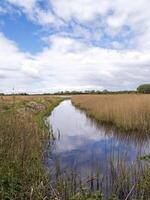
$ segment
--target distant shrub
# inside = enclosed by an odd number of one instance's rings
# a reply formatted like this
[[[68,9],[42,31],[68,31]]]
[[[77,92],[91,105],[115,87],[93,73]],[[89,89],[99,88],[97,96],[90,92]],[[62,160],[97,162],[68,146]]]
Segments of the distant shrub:
[[[25,93],[18,93],[14,95],[26,96],[30,94]]]
[[[140,85],[137,89],[138,92],[141,93],[150,93],[150,84],[142,84],[144,85]]]

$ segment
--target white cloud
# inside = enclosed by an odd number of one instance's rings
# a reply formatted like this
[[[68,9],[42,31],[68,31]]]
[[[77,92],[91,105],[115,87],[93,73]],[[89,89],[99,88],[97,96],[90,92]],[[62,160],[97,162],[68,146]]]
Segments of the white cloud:
[[[6,13],[7,12],[6,9],[0,6],[0,15],[2,13]]]
[[[38,0],[5,0],[11,5],[15,5],[19,10],[27,15],[29,19],[43,26],[55,28],[60,33],[53,36],[48,36],[46,40],[47,47],[35,55],[28,54],[21,52],[15,43],[9,40],[2,34],[0,36],[0,78],[3,82],[0,87],[1,89],[5,90],[12,87],[14,83],[19,90],[38,91],[46,91],[62,89],[99,89],[103,88],[112,89],[133,89],[140,83],[149,81],[150,67],[150,14],[149,10],[150,4],[149,0],[124,1],[122,0],[75,0],[46,0],[52,3],[47,5],[47,9],[43,9],[40,5]],[[72,30],[66,30],[73,20]],[[92,44],[92,40],[97,41],[96,45]],[[108,39],[108,44],[103,44],[106,39]],[[74,37],[78,37],[83,39],[71,39]],[[3,83],[7,80],[7,84]]]
[[[16,6],[16,8],[20,9],[21,12],[25,14],[26,14],[27,18],[28,18],[36,23],[43,25],[49,25],[55,23],[57,22],[55,21],[58,21],[53,14],[49,11],[45,11],[41,9],[38,3],[40,2],[37,0],[3,0],[6,1],[11,5]]]
[[[125,51],[109,50],[96,47],[87,46],[83,46],[74,40],[59,37],[53,38],[51,46],[34,56],[28,55],[22,52],[19,52],[16,44],[8,40],[1,34],[0,41],[0,46],[3,46],[3,50],[0,51],[0,61],[1,65],[0,70],[0,79],[3,81],[8,81],[7,84],[2,84],[1,89],[5,90],[9,88],[10,91],[13,84],[16,86],[16,90],[23,90],[35,92],[38,91],[45,92],[65,89],[63,90],[80,89],[100,89],[104,88],[113,89],[125,89],[129,88],[132,89],[142,82],[148,81],[150,72],[150,59],[149,52]],[[74,49],[74,51],[70,51],[70,49]],[[1,52],[7,52],[7,54]]]
[[[44,26],[52,26],[58,29],[67,26],[71,20],[75,20],[81,24],[88,26],[95,28],[95,24],[99,28],[92,32],[100,41],[99,35],[106,34],[113,39],[116,35],[117,36],[123,35],[123,39],[128,40],[128,46],[135,47],[141,49],[150,49],[150,43],[147,41],[150,41],[150,11],[149,13],[150,1],[148,0],[138,0],[134,1],[126,0],[127,1],[119,0],[82,0],[46,0],[45,3],[47,2],[45,10],[40,7],[39,0],[2,0],[8,2],[12,5],[14,5],[27,15],[27,17],[35,22],[40,24]],[[84,38],[87,35],[91,35],[90,31],[86,30],[87,34],[85,34],[85,29],[81,27],[74,28],[74,34],[81,35],[81,33]],[[129,35],[124,35],[126,34],[125,27],[129,30]],[[122,43],[125,41],[121,41]],[[53,12],[50,11],[53,10]]]
[[[136,46],[139,48],[143,48],[150,49],[150,43],[147,41],[150,41],[150,20],[149,22],[150,14],[149,10],[150,4],[150,0],[139,0],[135,1],[125,0],[127,1],[119,0],[114,1],[110,0],[105,1],[103,0],[75,0],[77,1],[69,0],[61,0],[63,1],[56,0],[52,0],[53,7],[58,16],[62,17],[66,21],[73,19],[77,20],[81,23],[85,23],[89,21],[94,25],[95,21],[98,20],[99,26],[104,28],[100,31],[99,29],[99,34],[107,33],[110,36],[114,37],[118,34],[124,34],[121,32],[125,32],[124,28],[127,27],[130,31],[131,45]],[[99,18],[97,19],[97,15]],[[63,7],[63,12],[62,10]]]
[[[11,66],[10,70],[19,70],[22,62],[23,59],[24,61],[25,55],[21,53],[17,47],[17,46],[14,42],[9,40],[1,33],[0,34],[0,69],[6,70],[9,69],[8,66]]]
[[[1,32],[0,34],[0,76],[1,84],[0,89],[4,91],[2,92],[11,92],[13,87],[17,88],[19,90],[28,89],[30,85],[29,86],[28,80],[29,82],[33,76],[34,78],[35,74],[34,68],[30,67],[28,68],[28,65],[26,65],[27,70],[25,72],[25,68],[23,68],[24,64],[27,63],[28,60],[32,61],[32,56],[26,53],[21,52],[17,46],[17,44],[16,43],[12,41],[7,39]],[[28,74],[27,72],[28,70]]]
[[[40,24],[44,24],[44,25],[53,23],[56,19],[55,18],[52,14],[51,12],[47,12],[40,9],[37,9],[36,14],[37,16],[36,17],[38,21]]]
[[[28,13],[31,12],[32,12],[36,5],[37,0],[5,0],[12,4],[16,6],[21,7],[24,11]]]
[[[55,11],[57,14],[59,16],[66,20],[70,20],[73,17],[79,20],[79,21],[81,20],[90,21],[94,19],[94,18],[97,14],[101,14],[104,15],[108,11],[109,5],[107,1],[101,0],[75,0],[77,1],[71,0],[60,0],[62,1],[57,0],[53,0],[51,1]],[[63,12],[62,10],[63,8]]]
[[[21,67],[22,72],[28,76],[35,78],[40,78],[40,74],[39,67],[34,60],[30,59],[29,61],[29,59],[25,59]]]

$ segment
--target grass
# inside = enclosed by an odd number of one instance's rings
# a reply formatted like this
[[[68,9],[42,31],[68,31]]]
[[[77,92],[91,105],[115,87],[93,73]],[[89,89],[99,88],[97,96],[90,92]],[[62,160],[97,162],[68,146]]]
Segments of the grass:
[[[0,100],[0,199],[4,200],[29,199],[34,199],[38,200],[45,199],[50,199],[49,188],[50,180],[46,170],[43,164],[43,146],[44,142],[48,137],[48,133],[43,120],[44,116],[51,112],[51,111],[62,99],[49,96],[35,96],[20,97],[2,97]]]
[[[129,137],[139,138],[140,141],[144,137],[150,135],[150,95],[128,94],[118,94],[116,95],[84,95],[72,96],[72,103],[78,108],[85,111],[87,115],[104,125],[109,125],[116,130],[121,130],[115,133]],[[111,174],[104,174],[104,178],[105,177],[110,180],[111,186],[108,187],[112,189],[112,194],[116,195],[116,199],[128,199],[145,200],[150,199],[150,161],[149,156],[145,156],[143,161],[146,161],[144,165],[142,161],[138,160],[129,167],[125,165],[120,164],[115,167],[116,163],[113,164],[113,159],[110,164]],[[121,159],[119,157],[118,163],[121,163]]]
[[[89,188],[96,184],[89,181],[84,185],[76,173],[70,172],[66,172],[66,174],[59,174],[56,180],[51,180],[51,175],[44,164],[46,144],[49,139],[49,134],[45,125],[44,119],[52,110],[56,106],[63,100],[61,98],[50,96],[13,96],[5,97],[0,97],[0,199],[5,200],[73,200],[102,200],[106,199],[101,192],[102,188],[100,187],[106,178],[111,185],[111,189],[110,200],[121,200],[130,195],[128,199],[144,200],[148,200],[150,195],[149,186],[150,188],[150,170],[141,167],[140,171],[137,165],[133,168],[129,168],[119,161],[117,167],[113,160],[110,162],[111,174],[105,174],[98,179],[99,175],[96,179],[98,192],[94,192]],[[136,129],[145,132],[149,132],[149,103],[150,97],[147,95],[93,95],[73,96],[72,100],[75,105],[87,111],[89,115],[94,117],[98,120],[106,123],[110,123],[115,125],[119,128],[127,130]],[[149,162],[149,156],[141,158]],[[134,191],[131,190],[134,185]]]
[[[88,115],[94,118],[98,121],[102,123],[113,125],[119,129],[123,130],[124,131],[136,131],[144,133],[150,133],[150,95],[127,94],[125,94],[119,95],[121,94],[117,95],[84,95],[72,96],[72,100],[73,104],[81,109],[85,110]]]

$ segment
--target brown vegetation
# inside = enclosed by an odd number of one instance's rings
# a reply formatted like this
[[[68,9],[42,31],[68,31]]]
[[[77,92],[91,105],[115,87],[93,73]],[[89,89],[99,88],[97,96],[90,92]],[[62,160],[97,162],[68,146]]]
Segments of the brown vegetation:
[[[30,96],[20,96],[18,97],[12,96],[10,97],[2,97],[0,100],[0,199],[9,199],[13,200],[20,199],[34,199],[38,200],[50,198],[49,191],[49,187],[50,181],[44,166],[43,161],[44,163],[43,146],[45,141],[49,136],[44,126],[43,117],[51,111],[53,107],[57,105],[61,99],[52,97]]]
[[[2,96],[0,99],[0,199],[5,200],[29,199],[32,200],[50,199],[65,200],[85,200],[90,198],[91,200],[100,199],[100,200],[104,199],[100,192],[94,195],[90,190],[87,195],[84,186],[76,174],[72,173],[64,174],[60,174],[55,181],[51,182],[50,175],[43,163],[44,161],[46,146],[42,147],[49,140],[49,136],[42,119],[62,100],[60,98],[49,96]],[[127,130],[132,129],[138,129],[145,132],[149,131],[150,109],[150,96],[146,95],[129,95],[86,95],[71,97],[74,104],[86,110],[88,114],[103,122],[112,123],[119,127]],[[105,174],[106,178],[112,181],[112,191],[116,196],[116,198],[109,198],[114,200],[119,199],[120,195],[126,197],[130,194],[130,199],[134,199],[147,200],[150,195],[149,191],[150,183],[150,170],[145,169],[141,165],[137,168],[130,169],[130,174],[126,167],[121,163],[117,166],[111,162],[112,176],[109,174]],[[149,162],[149,157],[143,158]],[[99,183],[97,189],[101,190]],[[79,191],[77,195],[75,191]],[[73,193],[76,196],[72,197]]]
[[[149,133],[150,131],[150,95],[125,94],[121,94],[123,95],[83,95],[73,96],[72,99],[73,104],[87,112],[87,114],[93,117],[97,120],[103,123],[106,123],[114,125],[117,127],[126,131],[134,130],[139,131],[141,131],[145,133]]]

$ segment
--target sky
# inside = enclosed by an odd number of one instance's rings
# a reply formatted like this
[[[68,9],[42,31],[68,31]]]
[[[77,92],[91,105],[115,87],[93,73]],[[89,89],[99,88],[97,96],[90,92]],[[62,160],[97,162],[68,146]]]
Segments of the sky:
[[[150,83],[150,0],[138,0],[134,1],[128,0],[0,0],[0,92],[9,93],[13,91],[13,87],[16,92],[41,93],[54,92],[64,90],[113,90],[135,90],[139,84]]]

